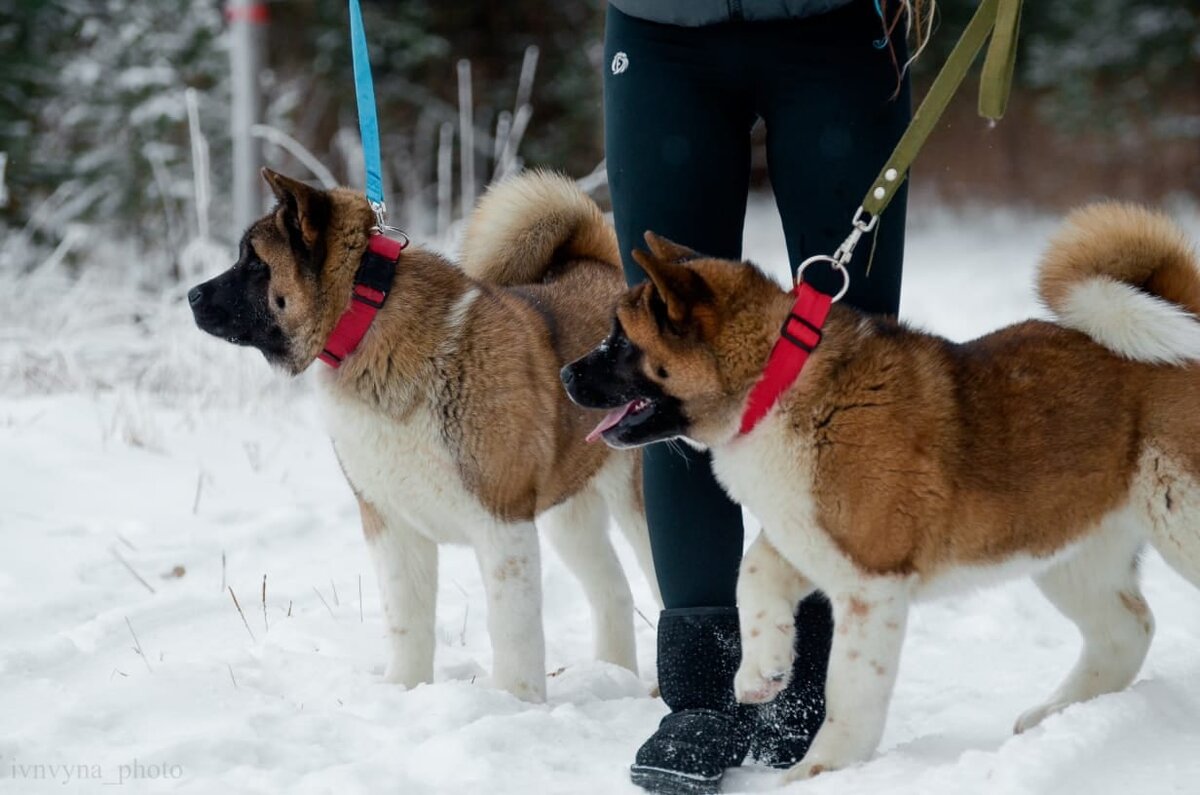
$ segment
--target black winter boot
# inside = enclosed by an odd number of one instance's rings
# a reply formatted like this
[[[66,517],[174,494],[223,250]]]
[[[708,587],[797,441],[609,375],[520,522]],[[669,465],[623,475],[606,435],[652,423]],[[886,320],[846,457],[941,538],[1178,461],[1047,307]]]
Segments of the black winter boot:
[[[750,755],[761,763],[780,768],[790,767],[802,759],[825,716],[825,684],[833,630],[832,614],[828,600],[818,592],[800,603],[796,616],[795,658],[792,677],[788,687],[769,703],[753,708],[752,714]]]
[[[740,641],[737,610],[731,607],[712,607],[663,610],[658,625],[658,674],[661,696],[672,712],[661,720],[659,728],[641,747],[631,768],[631,781],[651,792],[683,795],[717,792],[726,768],[741,765],[749,746],[749,712],[734,701],[732,681],[740,660]]]

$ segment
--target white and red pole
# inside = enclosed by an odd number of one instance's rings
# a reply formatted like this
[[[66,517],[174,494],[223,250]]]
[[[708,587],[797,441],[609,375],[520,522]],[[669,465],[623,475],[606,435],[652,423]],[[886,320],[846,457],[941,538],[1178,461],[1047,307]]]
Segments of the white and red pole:
[[[250,225],[262,212],[261,183],[259,176],[259,145],[251,133],[251,127],[258,122],[261,107],[260,74],[262,67],[268,9],[266,3],[259,0],[229,0],[226,7],[226,16],[230,26],[231,90],[231,130],[233,154],[232,192],[234,223],[238,233]]]

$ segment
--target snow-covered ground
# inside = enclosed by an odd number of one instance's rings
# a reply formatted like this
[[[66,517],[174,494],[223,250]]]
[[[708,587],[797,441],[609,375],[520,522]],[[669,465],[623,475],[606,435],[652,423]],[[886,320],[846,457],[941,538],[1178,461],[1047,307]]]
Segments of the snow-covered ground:
[[[177,292],[152,303],[103,274],[72,288],[52,266],[22,282],[0,278],[0,545],[0,792],[99,791],[118,783],[137,791],[304,793],[633,793],[626,766],[666,709],[652,697],[655,606],[625,547],[621,549],[636,590],[641,677],[590,660],[590,627],[582,594],[551,552],[544,558],[550,702],[531,706],[489,687],[490,654],[480,580],[468,550],[444,549],[441,566],[436,683],[407,692],[379,681],[385,656],[379,603],[355,511],[305,387],[284,385],[253,352],[229,348],[196,332]],[[1138,681],[1130,690],[1075,707],[1020,738],[1010,734],[1015,716],[1044,697],[1070,668],[1077,650],[1076,632],[1026,582],[918,608],[913,617],[887,731],[873,761],[788,788],[795,793],[958,795],[962,793],[1200,793],[1200,595],[1151,556],[1144,588],[1158,618],[1158,635]],[[1030,284],[1034,259],[1055,221],[1014,214],[924,212],[912,222],[903,313],[919,325],[962,339],[1036,312]],[[783,265],[781,238],[772,208],[757,201],[747,228],[747,255],[762,264]],[[760,791],[779,783],[774,771],[748,768],[730,773],[725,791]]]

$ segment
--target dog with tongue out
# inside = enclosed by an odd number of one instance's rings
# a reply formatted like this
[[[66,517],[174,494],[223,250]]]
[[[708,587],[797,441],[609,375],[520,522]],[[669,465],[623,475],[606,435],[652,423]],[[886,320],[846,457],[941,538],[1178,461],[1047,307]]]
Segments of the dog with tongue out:
[[[665,364],[646,361],[646,353],[632,345],[622,325],[621,317],[617,316],[607,337],[589,353],[564,367],[559,375],[570,398],[581,407],[606,410],[605,416],[586,437],[588,442],[604,441],[608,446],[619,449],[636,447],[676,437],[685,423],[680,399],[666,392],[663,386],[672,376]],[[633,291],[633,301],[652,301],[655,294],[643,289]],[[654,311],[666,322],[665,307],[653,306]]]
[[[605,432],[617,426],[628,418],[636,418],[651,406],[650,401],[643,399],[637,399],[617,408],[610,410],[596,427],[587,435],[586,439],[590,444],[601,440]]]

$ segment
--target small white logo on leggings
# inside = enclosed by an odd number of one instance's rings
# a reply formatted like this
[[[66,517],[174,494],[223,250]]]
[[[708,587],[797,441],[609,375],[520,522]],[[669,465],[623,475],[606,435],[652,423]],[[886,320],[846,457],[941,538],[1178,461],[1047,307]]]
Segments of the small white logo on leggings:
[[[613,57],[611,64],[611,71],[613,75],[618,75],[626,71],[629,65],[629,60],[627,54],[623,51],[618,51]]]

